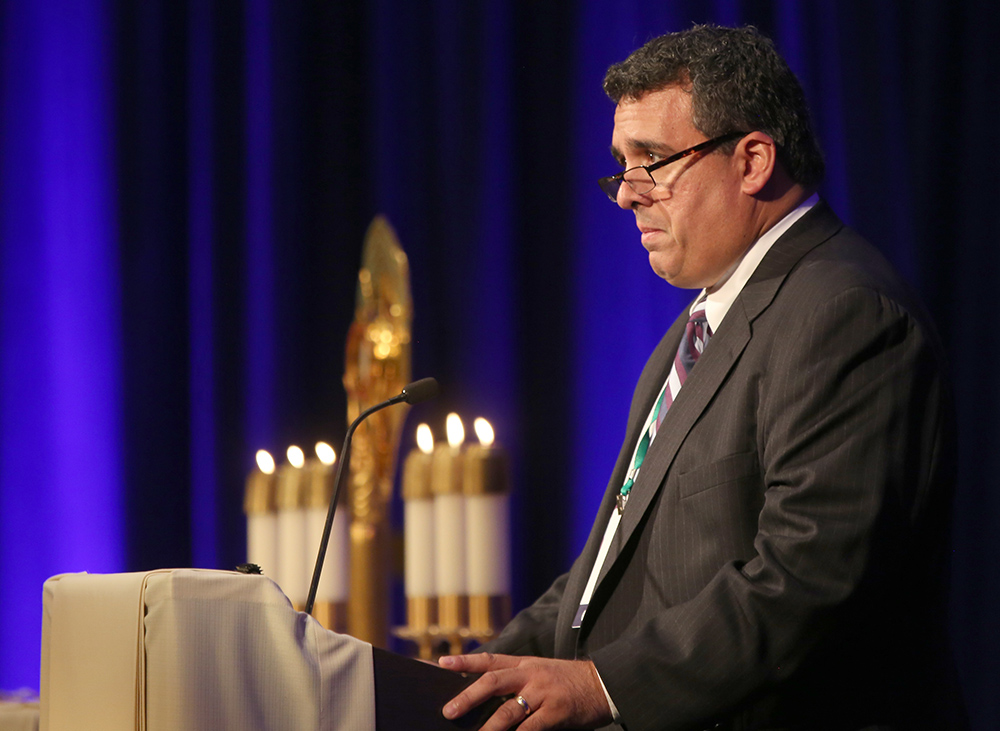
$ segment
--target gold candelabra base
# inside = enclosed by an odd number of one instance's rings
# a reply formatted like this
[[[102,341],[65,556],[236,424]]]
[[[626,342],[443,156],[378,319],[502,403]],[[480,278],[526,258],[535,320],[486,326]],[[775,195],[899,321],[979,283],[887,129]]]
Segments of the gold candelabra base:
[[[393,634],[402,639],[415,643],[417,647],[417,657],[424,660],[433,660],[444,654],[463,654],[471,643],[483,644],[493,638],[511,618],[511,600],[509,595],[448,595],[439,597],[416,597],[407,599],[407,626],[394,628]]]

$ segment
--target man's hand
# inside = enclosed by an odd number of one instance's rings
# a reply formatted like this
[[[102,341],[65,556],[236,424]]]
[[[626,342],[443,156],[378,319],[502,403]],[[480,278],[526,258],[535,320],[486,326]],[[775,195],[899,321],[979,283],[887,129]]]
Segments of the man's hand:
[[[442,657],[439,662],[443,668],[483,675],[443,707],[443,715],[449,719],[459,718],[493,696],[514,696],[503,703],[483,727],[481,731],[500,731],[518,726],[523,731],[538,731],[555,728],[593,728],[611,723],[612,717],[597,671],[591,661],[560,660],[482,653],[477,654]]]

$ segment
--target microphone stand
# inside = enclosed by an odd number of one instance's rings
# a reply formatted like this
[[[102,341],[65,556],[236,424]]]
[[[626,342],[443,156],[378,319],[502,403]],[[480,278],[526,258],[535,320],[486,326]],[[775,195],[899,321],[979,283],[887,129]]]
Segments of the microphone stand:
[[[354,432],[363,420],[373,413],[387,407],[404,401],[409,404],[415,404],[435,397],[438,392],[438,384],[434,378],[425,378],[410,384],[404,388],[400,394],[367,409],[356,418],[349,427],[342,447],[341,456],[335,475],[335,489],[329,507],[319,550],[304,611],[311,615],[313,609],[338,502],[344,473],[350,459],[350,445]]]

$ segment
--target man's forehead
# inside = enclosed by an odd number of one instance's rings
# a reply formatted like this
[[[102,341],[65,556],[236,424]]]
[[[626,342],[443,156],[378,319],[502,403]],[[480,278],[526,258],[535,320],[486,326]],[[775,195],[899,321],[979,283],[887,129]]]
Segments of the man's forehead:
[[[615,107],[615,121],[627,120],[654,121],[672,119],[690,121],[692,109],[692,101],[690,93],[676,84],[643,94],[640,98],[632,98],[622,99]]]
[[[637,100],[621,100],[615,111],[611,151],[616,158],[629,153],[639,153],[650,151],[662,153],[676,151],[678,143],[684,142],[696,131],[691,121],[690,96],[680,87],[674,86],[648,93]]]

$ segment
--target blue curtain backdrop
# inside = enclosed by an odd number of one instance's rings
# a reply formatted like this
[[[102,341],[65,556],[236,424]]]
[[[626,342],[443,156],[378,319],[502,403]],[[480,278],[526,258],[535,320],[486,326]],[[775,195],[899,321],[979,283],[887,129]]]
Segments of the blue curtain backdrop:
[[[415,308],[414,374],[437,376],[445,394],[410,418],[430,422],[440,434],[447,411],[490,417],[516,463],[515,604],[520,607],[544,589],[580,549],[622,437],[631,390],[646,356],[691,293],[674,291],[651,273],[630,217],[607,202],[593,181],[614,168],[608,150],[613,110],[599,88],[604,70],[653,35],[699,22],[754,23],[775,39],[806,87],[830,169],[822,193],[846,220],[873,240],[925,295],[954,354],[963,448],[955,528],[953,631],[958,665],[976,728],[1000,728],[1000,572],[1000,466],[995,292],[1000,278],[996,201],[1000,195],[994,128],[1000,107],[1000,14],[992,3],[931,0],[640,2],[636,0],[308,2],[304,0],[215,1],[5,0],[0,17],[0,688],[37,687],[42,581],[55,573],[125,571],[167,566],[231,567],[243,559],[242,488],[256,449],[341,440],[344,431],[343,352],[364,230],[375,213],[388,215],[410,257]]]

